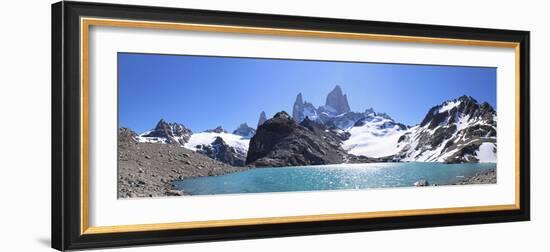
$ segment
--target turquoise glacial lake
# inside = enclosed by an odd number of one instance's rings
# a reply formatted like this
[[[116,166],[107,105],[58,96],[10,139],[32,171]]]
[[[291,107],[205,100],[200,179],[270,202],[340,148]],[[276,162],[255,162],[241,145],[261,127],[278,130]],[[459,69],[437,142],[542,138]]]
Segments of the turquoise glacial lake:
[[[330,190],[360,189],[379,188],[404,187],[414,186],[415,181],[426,180],[431,184],[445,185],[454,183],[476,174],[496,167],[496,163],[455,164],[412,162],[410,163],[378,163],[356,164],[345,164],[310,166],[304,166],[269,168],[255,168],[244,171],[218,176],[202,177],[182,180],[175,182],[176,187],[188,194],[197,195],[280,192]]]

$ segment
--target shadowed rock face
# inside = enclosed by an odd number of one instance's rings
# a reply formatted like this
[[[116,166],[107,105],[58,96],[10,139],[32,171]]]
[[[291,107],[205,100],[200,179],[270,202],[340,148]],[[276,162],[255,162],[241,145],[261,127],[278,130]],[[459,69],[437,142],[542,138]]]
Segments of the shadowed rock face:
[[[327,96],[325,106],[329,106],[334,109],[336,114],[340,114],[348,112],[352,111],[350,109],[349,103],[348,105],[347,95],[343,94],[341,87],[338,84]]]
[[[347,154],[341,147],[341,140],[333,133],[326,131],[326,126],[312,121],[307,118],[299,125],[284,111],[276,114],[273,118],[268,120],[258,128],[255,136],[251,139],[246,162],[247,165],[262,167],[298,166],[303,165],[314,165],[344,163]]]
[[[157,123],[154,129],[146,133],[141,135],[141,137],[148,138],[156,138],[165,139],[166,143],[173,144],[185,144],[189,139],[192,134],[192,131],[186,128],[183,124],[175,123],[169,123],[162,119]]]
[[[234,148],[230,146],[220,137],[216,137],[214,141],[209,145],[201,145],[197,146],[197,152],[205,155],[215,160],[234,166],[244,166],[246,155],[246,153],[241,153]]]

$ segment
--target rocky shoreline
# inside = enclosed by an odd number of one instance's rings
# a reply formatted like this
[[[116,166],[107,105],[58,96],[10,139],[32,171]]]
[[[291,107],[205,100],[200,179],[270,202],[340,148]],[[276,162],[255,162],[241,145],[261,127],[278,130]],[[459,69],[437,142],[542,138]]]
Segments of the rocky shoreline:
[[[496,177],[496,167],[480,173],[478,173],[470,177],[462,179],[459,181],[455,183],[445,184],[432,184],[426,180],[424,179],[416,181],[413,185],[417,187],[427,186],[431,186],[454,185],[458,185],[481,184],[495,184],[497,180]]]
[[[130,130],[122,128],[119,133],[118,152],[118,198],[152,197],[165,196],[180,196],[186,193],[173,187],[173,181],[190,178],[206,176],[216,176],[248,169],[247,167],[236,167],[225,164],[212,159],[206,156],[184,148],[176,144],[142,143],[135,141],[135,134]]]
[[[456,185],[477,184],[494,184],[497,182],[496,173],[496,168],[493,168],[486,171],[477,174],[471,177],[467,178],[464,179],[454,184]]]

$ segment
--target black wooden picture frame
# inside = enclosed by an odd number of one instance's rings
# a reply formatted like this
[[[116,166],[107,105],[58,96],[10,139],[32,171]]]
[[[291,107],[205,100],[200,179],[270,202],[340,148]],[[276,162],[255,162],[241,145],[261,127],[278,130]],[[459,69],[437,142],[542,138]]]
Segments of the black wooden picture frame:
[[[521,31],[384,22],[320,18],[201,10],[92,3],[70,2],[66,1],[52,4],[52,189],[52,247],[59,250],[65,250],[164,243],[243,239],[382,230],[519,221],[527,221],[530,217],[530,142],[529,31]],[[506,42],[517,43],[519,54],[519,103],[519,138],[517,145],[519,159],[518,198],[517,209],[486,211],[453,212],[445,213],[331,220],[327,220],[250,225],[234,225],[219,227],[156,230],[142,230],[127,232],[90,233],[83,232],[82,199],[82,172],[80,168],[82,160],[81,122],[81,21],[81,17],[96,17],[109,19],[138,20],[161,22],[190,23],[300,30],[421,37],[427,38]]]

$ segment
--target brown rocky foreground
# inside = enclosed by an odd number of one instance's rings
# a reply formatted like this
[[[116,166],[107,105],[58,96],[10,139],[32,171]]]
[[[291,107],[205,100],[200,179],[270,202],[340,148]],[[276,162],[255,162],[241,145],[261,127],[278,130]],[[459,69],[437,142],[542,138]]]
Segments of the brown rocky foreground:
[[[449,184],[432,184],[430,183],[426,180],[420,180],[414,183],[414,186],[428,186],[449,185],[458,185],[479,184],[495,184],[497,180],[496,175],[496,169],[494,168],[483,172],[475,174],[476,175],[461,180],[455,183]]]
[[[496,169],[494,168],[481,173],[479,173],[471,177],[467,178],[464,179],[456,183],[457,185],[474,184],[494,184],[497,182],[496,173]]]
[[[212,159],[204,155],[199,154],[175,144],[139,143],[133,139],[133,131],[124,132],[125,129],[121,129],[118,145],[118,198],[141,197],[174,196],[184,195],[184,192],[177,190],[172,186],[174,181],[194,177],[222,175],[228,173],[240,171],[247,169],[246,167],[236,167],[225,164]]]

